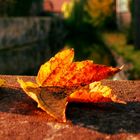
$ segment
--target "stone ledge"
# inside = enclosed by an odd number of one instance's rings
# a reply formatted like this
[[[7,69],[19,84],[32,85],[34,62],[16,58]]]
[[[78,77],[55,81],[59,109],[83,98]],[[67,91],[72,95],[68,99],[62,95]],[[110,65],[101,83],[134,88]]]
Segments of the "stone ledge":
[[[37,104],[24,93],[21,89],[16,81],[17,76],[11,76],[1,75],[0,78],[7,80],[7,86],[0,89],[0,139],[21,139],[19,140],[26,139],[50,139],[55,140],[55,139],[59,140],[64,139],[75,139],[79,140],[84,139],[88,140],[101,139],[109,139],[113,140],[120,139],[120,140],[133,139],[137,140],[140,139],[140,90],[139,92],[140,86],[140,81],[120,81],[102,80],[103,84],[110,86],[113,90],[113,94],[117,95],[128,103],[125,105],[112,103],[84,104],[69,104],[67,108],[67,117],[68,121],[66,124],[62,123],[59,123],[44,112],[37,108]],[[29,80],[34,81],[36,77],[24,76],[19,77],[27,81]]]

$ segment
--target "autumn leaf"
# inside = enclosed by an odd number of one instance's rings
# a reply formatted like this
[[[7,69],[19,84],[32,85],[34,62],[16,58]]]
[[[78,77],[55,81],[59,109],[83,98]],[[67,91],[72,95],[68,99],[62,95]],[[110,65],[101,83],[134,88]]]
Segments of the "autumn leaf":
[[[29,97],[30,97],[35,101],[38,103],[38,97],[37,99],[38,90],[36,90],[40,87],[36,84],[31,82],[25,82],[21,79],[17,78],[17,80],[21,87]],[[37,89],[32,91],[33,90],[30,89]],[[35,91],[35,92],[34,93],[34,91]]]
[[[4,79],[0,79],[0,87],[4,85],[5,81]]]
[[[40,86],[70,86],[81,85],[85,85],[95,81],[98,81],[109,77],[120,71],[120,69],[118,68],[109,67],[104,65],[94,64],[93,61],[89,60],[85,60],[87,61],[75,62],[68,64],[66,66],[62,64],[59,66],[55,66],[55,70],[53,70],[53,71],[50,75],[46,76],[44,73],[45,70],[46,72],[48,68],[44,67],[43,66],[43,70],[41,65],[41,68],[38,75],[37,74],[37,79],[43,79],[41,78],[44,77],[39,75],[45,75],[45,79],[44,79],[42,84],[40,81]],[[51,63],[49,62],[48,62],[44,64],[47,65],[47,63]]]
[[[112,94],[112,89],[110,87],[102,85],[103,84],[99,81],[100,82],[94,82],[86,86],[79,88],[81,89],[76,90],[71,94],[70,95],[68,98],[68,102],[82,102],[93,103],[104,102],[108,102],[112,101],[117,103],[121,103],[125,104],[125,102],[117,98],[117,96]]]
[[[67,70],[60,78],[60,81],[58,82],[53,83],[52,87],[53,86],[70,86],[85,85],[89,84],[95,81],[99,81],[103,79],[107,78],[113,75],[119,71],[120,71],[120,69],[106,66],[102,65],[95,64],[91,61],[87,60],[88,61],[74,62],[72,63]],[[46,84],[47,86],[47,83]]]
[[[76,102],[89,103],[106,102],[111,101],[119,103],[126,103],[116,98],[116,96],[111,94],[111,90],[109,87],[101,85],[101,82],[96,82],[92,83],[89,85],[77,87],[70,87],[72,88],[66,87],[54,87],[56,86],[48,87],[40,87],[35,84],[33,84],[30,82],[24,82],[23,80],[19,79],[18,80],[18,81],[25,92],[25,93],[38,103],[38,107],[45,111],[46,112],[55,119],[60,122],[66,122],[66,117],[65,113],[68,102]]]
[[[65,113],[66,107],[68,103],[67,97],[70,95],[73,90],[73,89],[58,87],[40,87],[35,84],[33,84],[30,82],[24,82],[23,80],[19,79],[18,80],[18,81],[22,88],[28,96],[29,96],[38,103],[38,107],[45,111],[46,112],[51,116],[61,122],[66,122],[66,118]]]
[[[72,49],[67,49],[65,50],[64,50],[58,53],[47,62],[41,66],[37,76],[36,81],[39,86],[49,86],[53,84],[51,83],[59,82],[61,76],[66,70],[70,65],[72,63],[74,56],[74,50]]]
[[[115,95],[112,95],[111,90],[110,88],[101,84],[101,82],[96,82],[109,77],[113,75],[121,70],[121,68],[115,68],[103,65],[95,64],[90,60],[83,61],[79,62],[72,62],[73,60],[74,54],[74,50],[72,49],[66,49],[60,52],[59,52],[47,62],[41,66],[37,75],[36,79],[36,83],[29,82],[25,82],[21,79],[17,79],[20,85],[27,95],[29,96],[38,103],[38,107],[39,107],[48,113],[49,115],[62,122],[66,122],[65,110],[68,103],[69,102],[89,102],[93,103],[98,102],[104,102],[111,101],[120,103],[124,103],[125,102],[119,100]]]

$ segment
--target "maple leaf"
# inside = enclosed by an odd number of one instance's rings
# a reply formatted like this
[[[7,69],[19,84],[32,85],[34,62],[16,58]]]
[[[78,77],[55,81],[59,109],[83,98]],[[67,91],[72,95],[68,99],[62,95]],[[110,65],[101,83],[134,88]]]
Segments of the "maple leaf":
[[[124,103],[125,102],[118,100],[116,96],[111,94],[111,90],[109,87],[105,86],[102,85],[101,82],[96,82],[113,75],[121,70],[120,68],[116,68],[110,67],[104,65],[94,64],[93,61],[88,60],[79,62],[72,62],[73,60],[74,54],[74,50],[72,49],[67,49],[60,52],[59,52],[47,62],[41,66],[37,75],[36,79],[36,83],[29,82],[25,82],[19,78],[18,81],[25,93],[38,103],[38,107],[39,107],[45,111],[50,115],[55,118],[59,121],[64,122],[66,122],[65,110],[68,103],[69,102],[90,102],[95,103],[93,102],[111,101],[120,103]]]
[[[67,98],[67,97],[70,93],[71,92],[67,93],[69,92],[64,88],[56,87],[40,87],[37,85],[30,82],[24,82],[23,80],[19,79],[18,80],[22,88],[28,96],[29,96],[38,103],[38,107],[40,108],[56,119],[61,122],[66,122],[65,111],[67,103],[68,103]]]
[[[52,66],[50,65],[52,64],[50,61],[45,63],[46,64],[42,65],[37,76],[37,79],[37,83],[41,86],[70,86],[81,85],[85,85],[90,83],[94,81],[98,81],[106,78],[113,75],[119,71],[121,70],[118,68],[109,67],[104,65],[94,64],[93,61],[89,60],[78,62],[71,62],[71,58],[69,61],[67,59],[67,64],[65,64],[66,60],[62,60],[60,57],[59,60],[61,62],[60,60],[64,61],[63,63],[54,63],[53,66],[54,70],[50,70]],[[53,57],[54,62],[57,61],[57,58]],[[66,59],[70,57],[65,56],[66,58]],[[66,54],[69,56],[71,55]],[[38,79],[42,79],[40,80],[38,80]],[[63,52],[64,54],[64,51]]]

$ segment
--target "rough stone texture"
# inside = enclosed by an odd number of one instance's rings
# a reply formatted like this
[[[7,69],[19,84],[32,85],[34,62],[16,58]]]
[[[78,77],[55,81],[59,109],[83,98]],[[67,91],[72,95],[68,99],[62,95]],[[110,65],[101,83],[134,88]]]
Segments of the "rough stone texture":
[[[1,79],[6,79],[6,86],[0,88],[0,139],[6,140],[11,139],[18,139],[22,140],[31,139],[60,140],[64,139],[91,140],[97,139],[102,140],[102,139],[121,140],[139,140],[140,138],[140,81],[114,81],[106,80],[102,81],[105,85],[109,85],[113,90],[113,94],[119,95],[119,98],[125,100],[128,104],[103,103],[93,104],[80,104],[72,103],[68,105],[67,110],[67,123],[60,123],[55,120],[48,115],[42,110],[37,108],[37,104],[24,93],[21,89],[16,81],[17,76],[0,76]],[[35,77],[29,77],[25,76],[23,77],[19,77],[27,81],[34,81]]]
[[[46,38],[47,37],[50,30],[50,28],[52,20],[49,18],[45,19],[47,18],[1,18],[0,21],[0,31],[1,29],[0,36],[0,47],[1,49],[6,47],[11,47],[18,44],[18,45],[23,44],[28,42],[32,42],[37,40]]]
[[[36,73],[36,71],[40,65],[51,57],[57,51],[61,48],[63,47],[62,42],[63,39],[64,41],[64,32],[63,28],[62,21],[59,17],[53,18],[39,18],[35,17],[37,18],[1,18],[0,21],[0,73],[3,74],[27,74],[32,73],[30,74]],[[35,72],[32,71],[34,70]]]

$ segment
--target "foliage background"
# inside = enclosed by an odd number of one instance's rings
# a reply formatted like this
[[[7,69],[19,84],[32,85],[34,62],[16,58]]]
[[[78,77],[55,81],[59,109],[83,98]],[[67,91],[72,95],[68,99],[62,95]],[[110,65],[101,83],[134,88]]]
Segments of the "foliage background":
[[[112,22],[114,19],[114,12],[115,14],[114,7],[114,1],[112,0],[71,0],[71,2],[69,3],[64,3],[62,10],[64,14],[64,16],[67,22],[67,24],[75,25],[77,28],[81,28],[78,26],[81,26],[86,23],[87,23],[97,28],[101,28],[106,26],[108,23],[109,25],[108,20],[110,23],[114,24],[114,22],[112,23]]]

